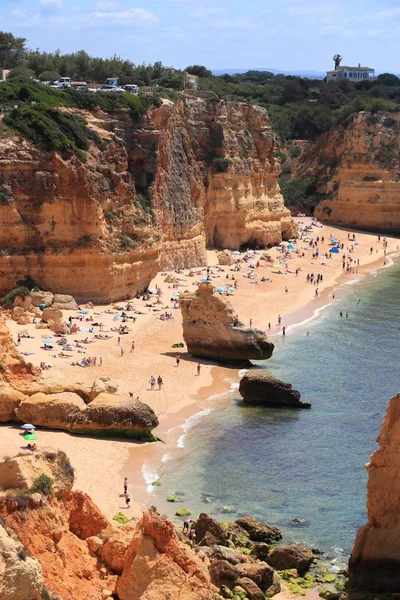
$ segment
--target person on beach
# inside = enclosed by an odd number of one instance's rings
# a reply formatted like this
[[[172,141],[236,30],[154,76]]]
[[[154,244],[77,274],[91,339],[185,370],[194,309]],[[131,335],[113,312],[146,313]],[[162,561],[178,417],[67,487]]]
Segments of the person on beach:
[[[252,326],[252,319],[250,319],[249,324],[250,329]]]
[[[278,316],[278,324],[280,325],[282,321],[282,318],[280,314]]]
[[[189,532],[189,533],[188,537],[190,542],[190,546],[193,548],[195,545],[196,536],[194,528],[191,528]]]
[[[339,311],[341,312],[339,313],[341,318],[343,315],[343,311]]]
[[[124,495],[128,494],[127,493],[128,484],[128,480],[126,476],[124,479]]]
[[[135,348],[135,343],[136,342],[132,341],[131,348],[131,352],[134,352]]]
[[[126,492],[125,497],[126,506],[129,510],[130,504],[130,499],[131,501],[130,495],[131,494],[127,493]]]
[[[289,291],[287,286],[285,286],[285,293],[289,293],[287,292]]]
[[[269,321],[268,326],[268,330],[272,329],[271,328],[271,324]]]
[[[121,358],[124,354],[124,349],[122,346],[120,349],[120,352]]]
[[[158,389],[160,390],[162,389],[163,381],[162,377],[159,375],[157,379]]]
[[[190,526],[193,521],[192,519],[188,519],[184,521],[183,526],[183,531],[182,529],[183,534],[188,533],[189,531]]]
[[[347,312],[346,310],[346,318],[348,318],[349,314],[348,310]]]
[[[151,391],[152,390],[154,390],[155,385],[156,381],[154,377],[155,376],[151,376],[149,382]]]
[[[117,345],[120,345],[121,339],[118,335],[117,341]]]
[[[176,357],[176,366],[179,367],[180,361],[180,354],[177,354]]]
[[[283,326],[282,331],[282,335],[284,338],[286,334],[286,330],[285,326]]]
[[[315,293],[315,297],[318,297],[319,293],[318,288],[316,288]]]
[[[199,362],[197,365],[197,376],[200,376],[201,369],[201,365]]]

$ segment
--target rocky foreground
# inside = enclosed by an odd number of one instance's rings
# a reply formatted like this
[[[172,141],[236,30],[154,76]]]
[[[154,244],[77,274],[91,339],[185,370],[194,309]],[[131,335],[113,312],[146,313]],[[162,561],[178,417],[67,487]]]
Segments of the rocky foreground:
[[[312,550],[300,545],[276,545],[282,538],[279,528],[260,523],[244,516],[233,523],[220,523],[203,512],[191,527],[196,537],[195,548],[186,536],[154,508],[146,511],[137,522],[132,521],[124,514],[118,512],[112,525],[86,494],[73,490],[73,469],[64,453],[44,449],[39,453],[30,453],[0,462],[0,547],[0,597],[4,600],[37,600],[44,598],[55,600],[74,600],[85,597],[96,600],[112,597],[116,600],[164,600],[168,598],[186,600],[220,600],[225,597],[240,600],[263,600],[276,594],[287,585],[302,590],[326,579],[322,571],[314,578],[308,571],[317,558]],[[116,522],[129,521],[122,526]]]

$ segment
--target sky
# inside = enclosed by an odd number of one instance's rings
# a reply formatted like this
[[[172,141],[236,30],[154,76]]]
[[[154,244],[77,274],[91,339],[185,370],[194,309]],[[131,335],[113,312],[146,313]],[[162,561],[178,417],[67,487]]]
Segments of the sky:
[[[333,67],[332,55],[338,53],[343,56],[343,64],[368,66],[379,71],[400,72],[398,45],[400,33],[400,0],[0,0],[0,29],[27,38],[27,47],[50,51],[72,52],[83,49],[92,55],[106,57],[115,54],[138,63],[160,60],[166,65],[183,68],[191,64],[202,64],[212,69],[275,68],[285,70],[306,70],[325,71]]]

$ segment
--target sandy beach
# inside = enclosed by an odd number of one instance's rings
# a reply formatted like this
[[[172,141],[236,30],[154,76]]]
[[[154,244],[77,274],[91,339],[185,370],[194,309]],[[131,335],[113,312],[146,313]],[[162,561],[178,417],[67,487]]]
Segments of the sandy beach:
[[[201,360],[201,372],[197,375],[197,359],[171,346],[183,341],[180,311],[176,306],[177,293],[196,290],[198,281],[206,276],[206,267],[179,272],[159,273],[150,286],[150,290],[161,289],[161,296],[153,294],[151,300],[133,299],[130,303],[134,310],[127,312],[129,332],[122,336],[112,329],[120,326],[118,308],[127,307],[127,300],[111,306],[96,306],[83,315],[65,310],[65,319],[72,317],[81,330],[68,336],[68,341],[78,340],[82,348],[75,348],[64,357],[60,356],[61,346],[52,343],[53,350],[42,350],[43,340],[52,336],[49,330],[37,330],[33,324],[21,326],[10,320],[8,324],[13,337],[17,342],[18,334],[34,336],[22,339],[17,349],[35,365],[45,362],[52,367],[42,372],[42,379],[48,381],[76,381],[91,385],[98,377],[107,376],[117,381],[121,392],[130,393],[152,407],[160,418],[160,425],[156,432],[166,443],[145,444],[116,440],[105,440],[76,436],[58,431],[38,431],[39,444],[62,449],[67,452],[76,471],[76,488],[87,492],[107,516],[111,517],[123,507],[123,477],[127,474],[133,502],[128,514],[134,516],[139,513],[146,497],[146,484],[142,471],[142,464],[160,461],[172,443],[176,446],[179,428],[192,415],[200,411],[199,406],[209,396],[229,391],[232,381],[238,381],[237,369],[217,366],[213,362]],[[264,251],[258,251],[246,262],[240,262],[239,272],[228,266],[218,267],[217,251],[208,251],[212,283],[218,288],[237,281],[237,289],[228,297],[243,322],[267,331],[270,336],[282,335],[282,326],[287,328],[286,336],[290,338],[290,326],[312,316],[316,309],[333,301],[345,293],[343,283],[364,276],[373,270],[390,263],[389,255],[399,250],[400,240],[389,238],[385,258],[383,244],[376,234],[354,232],[355,242],[352,232],[332,227],[314,226],[303,240],[299,239],[292,250],[274,248],[267,251],[273,261],[269,263],[260,259]],[[0,455],[11,455],[19,451],[22,445],[17,426],[1,425]],[[345,245],[339,254],[329,253],[332,258],[324,257],[330,248],[330,235]],[[89,330],[94,322],[102,323],[103,332],[109,339],[96,339]],[[149,378],[162,376],[164,384],[161,390],[150,390]],[[82,367],[75,364],[86,357],[96,357],[96,366]],[[352,267],[349,272],[342,267],[342,259],[351,249]],[[324,275],[317,286],[307,281],[306,276],[311,273]],[[319,256],[315,258],[315,249],[310,243],[318,237]],[[299,218],[299,227],[310,225],[311,219]],[[173,317],[164,321],[160,317],[167,313]],[[181,357],[179,366],[175,363],[178,351]],[[278,324],[279,314],[283,321]]]

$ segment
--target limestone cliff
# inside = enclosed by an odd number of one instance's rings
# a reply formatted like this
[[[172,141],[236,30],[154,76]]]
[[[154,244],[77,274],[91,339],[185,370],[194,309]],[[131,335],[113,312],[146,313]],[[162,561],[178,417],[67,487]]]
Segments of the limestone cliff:
[[[400,119],[398,113],[385,113],[373,114],[361,112],[348,118],[346,122],[323,135],[305,151],[297,170],[297,174],[307,181],[315,181],[315,191],[324,197],[315,210],[315,216],[323,221],[346,226],[390,233],[400,233],[400,155],[399,151],[400,133]]]
[[[367,501],[368,515],[368,523],[359,529],[355,542],[349,565],[349,576],[352,587],[368,591],[391,592],[399,592],[400,588],[400,455],[400,393],[390,401],[390,403],[378,439],[379,449],[372,454],[370,462],[366,466],[368,473],[368,497]]]
[[[183,98],[176,103],[166,102],[135,121],[125,109],[110,113],[80,111],[102,142],[91,145],[84,164],[73,155],[43,152],[16,135],[8,133],[0,139],[0,293],[13,288],[17,281],[29,275],[45,289],[61,293],[70,293],[78,299],[102,302],[128,297],[147,286],[160,268],[189,267],[205,263],[205,244],[238,249],[242,244],[272,245],[292,236],[295,230],[288,211],[284,207],[277,180],[279,165],[275,157],[277,146],[266,111],[246,104],[211,100]]]
[[[229,301],[216,293],[212,285],[208,283],[201,283],[195,293],[182,294],[179,301],[183,319],[183,337],[189,353],[195,356],[210,358],[221,362],[228,361],[265,360],[272,356],[274,345],[269,342],[265,333],[260,330],[245,327],[239,320]]]

